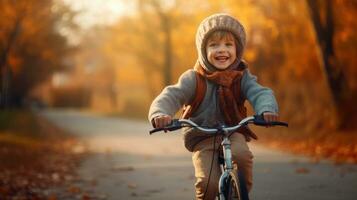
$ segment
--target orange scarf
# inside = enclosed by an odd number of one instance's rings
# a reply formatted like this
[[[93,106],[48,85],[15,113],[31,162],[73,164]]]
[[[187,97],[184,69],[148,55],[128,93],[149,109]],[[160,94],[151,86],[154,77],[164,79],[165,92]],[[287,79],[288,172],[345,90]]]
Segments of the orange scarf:
[[[225,123],[228,125],[235,125],[240,122],[243,118],[242,113],[240,113],[236,99],[233,92],[233,84],[237,79],[240,81],[243,75],[243,71],[238,69],[239,62],[225,70],[212,72],[207,71],[197,62],[194,68],[197,72],[209,80],[217,84],[218,86],[218,96],[220,108],[224,116]]]

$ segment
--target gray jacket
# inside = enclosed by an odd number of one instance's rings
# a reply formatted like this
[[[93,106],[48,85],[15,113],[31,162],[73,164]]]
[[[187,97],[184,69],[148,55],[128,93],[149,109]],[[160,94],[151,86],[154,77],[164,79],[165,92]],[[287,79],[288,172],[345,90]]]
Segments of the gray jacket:
[[[162,115],[167,115],[174,116],[179,109],[185,104],[187,104],[192,101],[195,96],[196,80],[194,69],[190,69],[182,74],[177,84],[168,86],[155,98],[150,107],[148,117],[151,122],[156,117]],[[257,78],[250,73],[248,69],[245,69],[241,82],[241,92],[243,94],[253,107],[256,114],[261,114],[267,111],[278,113],[278,105],[271,89],[262,86],[257,83]],[[192,115],[190,119],[201,126],[212,126],[225,122],[220,110],[218,100],[216,95],[216,91],[218,87],[215,83],[207,80],[207,87],[204,99],[197,110]],[[184,145],[189,151],[193,151],[193,149],[196,144],[209,136],[203,133],[197,131],[190,128],[183,129],[184,137]]]

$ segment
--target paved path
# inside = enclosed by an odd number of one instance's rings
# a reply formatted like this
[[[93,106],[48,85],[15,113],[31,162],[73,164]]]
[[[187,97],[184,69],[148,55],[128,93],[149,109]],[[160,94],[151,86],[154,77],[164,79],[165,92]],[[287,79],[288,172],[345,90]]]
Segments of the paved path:
[[[84,161],[79,170],[79,174],[90,183],[92,188],[105,199],[116,200],[120,199],[127,200],[139,200],[143,199],[160,200],[168,199],[173,200],[194,199],[194,171],[192,166],[190,153],[184,149],[180,134],[158,134],[150,136],[147,133],[150,128],[149,124],[145,122],[99,116],[71,111],[46,111],[41,113],[58,125],[80,136],[88,142],[90,148],[95,154]],[[318,199],[329,200],[357,200],[357,165],[343,165],[337,166],[325,161],[318,164],[310,163],[309,159],[267,149],[255,143],[250,143],[254,156],[254,185],[251,198],[255,200],[314,200]]]

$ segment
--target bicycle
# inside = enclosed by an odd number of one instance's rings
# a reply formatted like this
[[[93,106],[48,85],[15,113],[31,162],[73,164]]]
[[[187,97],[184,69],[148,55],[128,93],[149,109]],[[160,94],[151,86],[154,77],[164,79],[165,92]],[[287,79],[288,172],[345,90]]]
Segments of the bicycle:
[[[231,133],[243,126],[247,126],[248,124],[252,124],[260,126],[288,126],[288,124],[284,122],[277,121],[271,122],[266,122],[261,115],[253,115],[245,118],[235,126],[229,127],[224,126],[224,125],[213,128],[205,128],[198,125],[190,120],[186,119],[174,119],[170,125],[166,127],[162,128],[155,128],[150,131],[150,135],[156,132],[161,131],[174,131],[180,129],[184,127],[191,127],[208,134],[218,135],[222,135],[223,139],[221,144],[220,153],[223,157],[218,160],[221,167],[221,174],[218,187],[219,191],[217,196],[218,200],[249,200],[248,192],[246,188],[245,184],[241,176],[238,171],[238,167],[233,165],[232,160],[231,144],[229,138],[230,133]]]

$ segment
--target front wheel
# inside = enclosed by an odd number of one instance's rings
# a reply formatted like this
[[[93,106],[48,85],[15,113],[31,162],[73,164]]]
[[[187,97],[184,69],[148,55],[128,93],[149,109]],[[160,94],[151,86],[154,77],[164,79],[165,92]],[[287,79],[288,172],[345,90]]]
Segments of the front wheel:
[[[218,198],[221,200],[249,200],[249,198],[248,194],[244,180],[240,173],[238,177],[238,173],[234,170],[235,171],[230,172],[225,181],[224,180],[224,185],[222,193],[223,193],[223,198]]]

